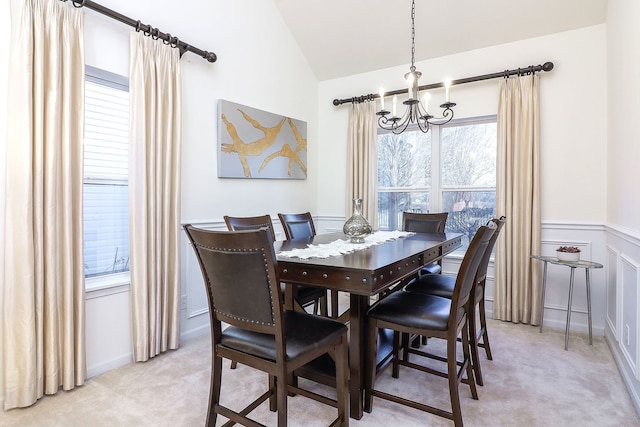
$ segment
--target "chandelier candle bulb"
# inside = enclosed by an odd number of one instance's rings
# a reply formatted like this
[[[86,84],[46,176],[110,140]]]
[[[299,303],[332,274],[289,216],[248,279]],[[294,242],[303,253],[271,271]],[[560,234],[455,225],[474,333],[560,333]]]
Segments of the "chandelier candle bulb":
[[[425,112],[428,113],[429,107],[428,108],[429,98],[430,96],[428,92],[425,92],[424,94],[423,101]]]
[[[385,93],[383,88],[381,87],[379,90],[379,94],[381,102],[381,109],[383,112],[384,108],[384,93]]]
[[[395,94],[393,98],[392,116],[392,117],[396,117],[397,98],[397,97]]]
[[[451,102],[450,101],[450,91],[451,81],[450,79],[446,79],[444,83],[445,85],[445,98],[447,103]]]

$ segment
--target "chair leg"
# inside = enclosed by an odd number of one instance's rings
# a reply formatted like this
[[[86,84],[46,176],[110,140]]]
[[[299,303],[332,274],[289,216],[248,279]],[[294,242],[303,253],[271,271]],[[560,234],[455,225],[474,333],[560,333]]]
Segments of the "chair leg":
[[[331,317],[335,319],[339,317],[338,293],[338,291],[332,290],[330,292],[329,290],[330,297],[330,301]]]
[[[402,333],[402,338],[401,343],[403,350],[403,356],[402,358],[404,362],[409,362],[410,348],[411,343],[410,342],[410,334],[406,333]]]
[[[273,394],[269,397],[269,407],[270,411],[274,412],[277,411],[277,396],[275,393],[271,393]],[[271,375],[269,375],[269,379],[268,384],[269,390],[275,390],[276,384],[275,376]]]
[[[475,376],[476,381],[478,385],[483,386],[483,380],[480,363],[478,351],[478,337],[476,333],[476,321],[475,304],[469,304],[473,306],[472,307],[468,316],[468,327],[469,343],[471,355],[471,362]]]
[[[393,342],[392,365],[392,377],[397,379],[399,376],[399,365],[398,361],[401,347],[400,332],[394,330],[393,335]],[[404,351],[406,355],[407,351],[405,346]]]
[[[214,408],[220,401],[221,380],[222,366],[222,358],[215,355],[213,355],[211,370],[210,397],[209,395],[209,406],[207,414],[206,425],[209,427],[214,427],[217,419],[217,414]]]
[[[284,371],[275,377],[276,394],[277,404],[277,412],[278,427],[287,427],[287,397],[288,393],[287,386],[287,379],[286,374]]]
[[[472,364],[471,363],[470,352],[469,333],[468,324],[463,326],[462,333],[463,362],[463,367],[466,361],[466,369],[468,384],[470,388],[473,400],[478,400],[478,397]]]
[[[349,388],[348,377],[349,370],[348,361],[348,342],[346,336],[345,336],[342,342],[335,350],[336,382],[336,399],[338,410],[338,416],[341,420],[341,427],[348,427],[350,414],[349,413],[349,399],[348,386]]]
[[[319,315],[324,317],[328,317],[328,299],[325,292],[325,296],[321,297],[319,300]]]
[[[449,339],[447,342],[447,375],[448,381],[452,415],[454,423],[456,427],[462,427],[463,425],[460,403],[459,394],[458,372],[457,357],[457,339]]]
[[[482,342],[481,346],[485,349],[486,355],[488,360],[493,360],[491,351],[489,343],[489,340],[486,323],[485,302],[484,298],[479,302],[480,325],[482,336]]]

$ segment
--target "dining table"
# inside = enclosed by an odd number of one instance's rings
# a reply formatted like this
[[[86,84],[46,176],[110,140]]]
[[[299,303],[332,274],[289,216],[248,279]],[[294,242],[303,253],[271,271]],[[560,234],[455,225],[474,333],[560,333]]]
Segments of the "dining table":
[[[365,357],[367,330],[367,319],[366,314],[374,297],[406,279],[418,273],[422,266],[439,260],[462,245],[462,235],[458,233],[412,233],[361,249],[326,257],[302,258],[288,255],[287,252],[331,243],[340,240],[346,241],[350,239],[340,232],[317,235],[307,239],[276,241],[274,247],[277,257],[277,266],[280,280],[286,284],[285,307],[293,309],[293,289],[298,284],[312,285],[349,294],[348,315],[339,317],[349,324],[349,355],[350,375],[349,382],[350,404],[350,416],[355,419],[361,419],[363,415],[363,406],[365,375]]]

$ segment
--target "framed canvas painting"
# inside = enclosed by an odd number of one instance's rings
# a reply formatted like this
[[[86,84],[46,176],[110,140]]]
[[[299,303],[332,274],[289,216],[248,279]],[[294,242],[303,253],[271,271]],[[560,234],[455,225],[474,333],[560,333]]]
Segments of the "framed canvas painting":
[[[307,175],[307,127],[306,122],[267,112],[221,99],[218,106],[218,177],[223,178],[305,179]]]

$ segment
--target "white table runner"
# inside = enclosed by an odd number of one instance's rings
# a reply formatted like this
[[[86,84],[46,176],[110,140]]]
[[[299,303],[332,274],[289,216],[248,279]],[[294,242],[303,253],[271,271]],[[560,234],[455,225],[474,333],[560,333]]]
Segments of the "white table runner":
[[[415,234],[413,232],[395,231],[379,231],[365,237],[365,243],[351,243],[350,241],[339,239],[330,243],[324,244],[310,244],[305,248],[300,248],[287,251],[280,251],[277,255],[282,257],[308,259],[311,258],[327,258],[332,256],[336,256],[364,249],[374,245],[378,245],[388,241],[397,239]]]

